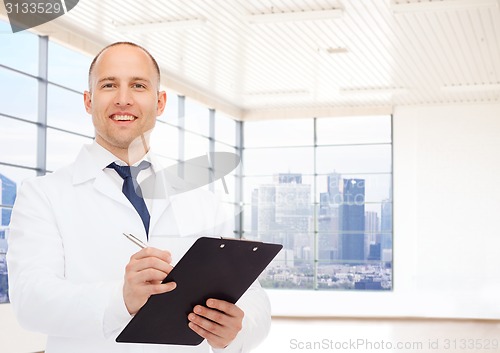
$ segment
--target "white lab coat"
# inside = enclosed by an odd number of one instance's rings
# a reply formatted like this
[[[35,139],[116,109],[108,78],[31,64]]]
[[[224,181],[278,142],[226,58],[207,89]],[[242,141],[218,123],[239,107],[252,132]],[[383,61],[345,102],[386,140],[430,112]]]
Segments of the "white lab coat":
[[[82,150],[73,164],[51,174],[24,182],[15,203],[10,228],[8,259],[10,298],[20,324],[27,329],[48,334],[46,353],[181,352],[208,352],[211,348],[205,341],[198,346],[139,345],[115,342],[115,338],[131,318],[124,305],[122,293],[124,269],[130,258],[139,248],[123,236],[122,232],[131,233],[147,241],[141,218],[121,191],[95,162],[87,145]],[[211,193],[194,190],[172,196],[152,199],[149,245],[171,251],[175,263],[199,235],[231,236],[232,230],[224,226],[224,219],[217,203]],[[267,295],[255,282],[236,304],[245,312],[242,332],[223,352],[246,352],[267,336],[270,324],[270,309]],[[169,191],[161,178],[156,178],[157,188]]]

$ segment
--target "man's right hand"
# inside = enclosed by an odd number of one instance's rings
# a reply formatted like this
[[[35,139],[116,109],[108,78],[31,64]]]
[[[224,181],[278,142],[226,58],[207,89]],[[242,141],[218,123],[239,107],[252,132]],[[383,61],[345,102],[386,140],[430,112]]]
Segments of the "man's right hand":
[[[161,283],[172,269],[170,252],[150,247],[148,247],[131,256],[130,260],[126,267],[123,293],[125,304],[130,314],[135,315],[139,309],[143,306],[151,295],[164,293],[174,290],[177,285],[173,282],[163,284]]]

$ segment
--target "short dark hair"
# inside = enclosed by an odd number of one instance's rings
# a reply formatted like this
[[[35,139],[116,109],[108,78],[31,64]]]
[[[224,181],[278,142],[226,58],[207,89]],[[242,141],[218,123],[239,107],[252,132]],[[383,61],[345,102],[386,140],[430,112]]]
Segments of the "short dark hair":
[[[91,89],[91,75],[94,68],[96,62],[103,52],[112,47],[120,45],[127,45],[135,47],[140,49],[146,53],[148,55],[152,62],[158,77],[158,88],[160,84],[160,69],[158,63],[148,50],[141,46],[132,42],[122,41],[120,42],[115,42],[104,47],[94,58],[90,65],[88,74],[88,78],[89,90]]]

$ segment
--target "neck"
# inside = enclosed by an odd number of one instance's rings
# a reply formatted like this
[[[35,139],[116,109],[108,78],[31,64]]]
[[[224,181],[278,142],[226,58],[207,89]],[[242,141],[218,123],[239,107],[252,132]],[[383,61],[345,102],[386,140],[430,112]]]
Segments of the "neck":
[[[129,145],[127,149],[123,150],[123,156],[120,158],[129,165],[133,165],[140,160],[146,155],[150,148],[149,139],[146,139],[144,135],[137,138]]]
[[[126,163],[130,166],[136,163],[142,159],[146,155],[150,148],[149,141],[143,134],[130,143],[128,147],[124,148],[117,146],[111,146],[105,143],[100,139],[96,138],[96,142],[113,154],[116,157]]]

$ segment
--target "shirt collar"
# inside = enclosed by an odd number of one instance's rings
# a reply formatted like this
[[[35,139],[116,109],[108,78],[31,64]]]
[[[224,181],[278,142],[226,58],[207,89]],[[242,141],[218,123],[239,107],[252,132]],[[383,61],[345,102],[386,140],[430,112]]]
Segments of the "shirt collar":
[[[125,166],[128,164],[118,158],[98,143],[95,141],[90,145],[88,146],[88,150],[94,160],[96,165],[99,169],[104,170],[107,166],[113,162],[117,163],[118,165]],[[155,158],[151,158],[151,153],[149,150],[140,160],[136,162],[133,166],[137,166],[144,160],[145,160],[151,163],[153,167],[153,170],[155,170],[155,167],[153,163],[154,159]]]

